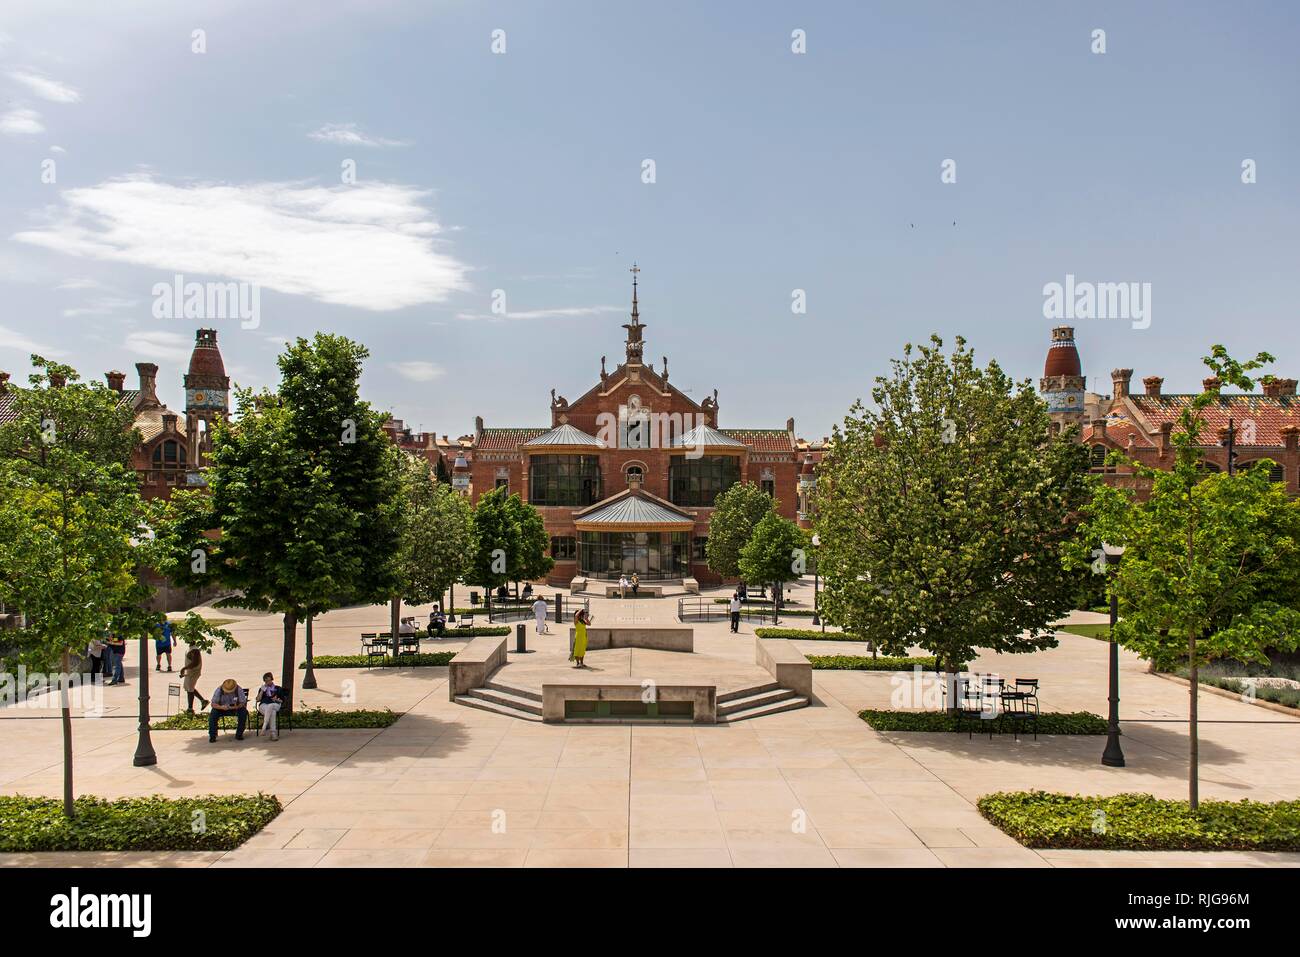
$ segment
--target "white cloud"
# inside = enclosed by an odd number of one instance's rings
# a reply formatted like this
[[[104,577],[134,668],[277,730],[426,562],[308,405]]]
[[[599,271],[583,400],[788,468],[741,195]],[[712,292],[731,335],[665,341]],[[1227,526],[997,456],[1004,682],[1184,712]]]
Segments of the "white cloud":
[[[509,312],[502,314],[468,313],[457,313],[456,318],[462,320],[529,320],[559,318],[579,318],[624,311],[625,307],[617,306],[593,306],[589,307],[567,307]]]
[[[430,382],[440,377],[446,372],[443,368],[427,361],[407,361],[405,362],[391,363],[390,367],[403,377],[411,381],[420,382]]]
[[[97,280],[91,278],[80,277],[62,280],[55,288],[59,290],[74,290],[101,289],[105,288],[103,284]]]
[[[44,132],[45,128],[41,120],[41,116],[37,111],[26,108],[16,107],[0,115],[0,133],[15,135],[32,135]]]
[[[307,296],[323,302],[382,312],[445,299],[453,292],[467,288],[466,265],[437,247],[441,227],[424,204],[428,192],[397,184],[373,183],[332,187],[280,183],[172,185],[143,174],[64,191],[46,226],[16,233],[13,239],[73,256],[130,263],[166,271],[165,282],[176,273],[225,277],[284,293]]]
[[[51,102],[67,104],[79,102],[82,95],[74,88],[59,81],[26,71],[16,70],[8,73],[9,78],[26,87],[32,93],[41,98]]]
[[[354,122],[345,124],[327,124],[307,134],[313,140],[335,145],[354,146],[369,148],[388,148],[406,146],[407,142],[374,136],[363,132]]]
[[[56,358],[67,355],[66,353],[48,345],[34,341],[25,334],[4,326],[0,326],[0,350],[6,349],[18,351],[28,355],[35,353],[47,357]]]
[[[124,339],[124,346],[130,353],[140,355],[148,359],[154,359],[177,364],[184,364],[189,360],[193,346],[193,337],[166,331],[153,330],[132,332]]]
[[[50,147],[51,152],[61,154],[66,153],[66,150],[62,147],[58,145],[54,145]]]
[[[102,296],[83,305],[64,309],[62,313],[64,317],[73,317],[85,315],[108,315],[118,310],[135,306],[140,300],[109,296]]]

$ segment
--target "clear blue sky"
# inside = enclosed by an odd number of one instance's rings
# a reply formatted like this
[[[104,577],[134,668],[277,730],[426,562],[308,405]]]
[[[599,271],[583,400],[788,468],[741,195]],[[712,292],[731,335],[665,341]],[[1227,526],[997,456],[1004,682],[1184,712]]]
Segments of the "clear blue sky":
[[[274,384],[278,341],[322,329],[351,335],[371,347],[365,394],[411,424],[453,435],[470,430],[475,413],[492,425],[545,425],[551,387],[573,399],[596,380],[601,354],[620,357],[632,259],[640,262],[648,357],[670,356],[673,381],[699,398],[719,388],[723,426],[780,426],[793,414],[804,437],[823,436],[909,339],[961,334],[1017,377],[1039,377],[1050,332],[1041,288],[1065,278],[1152,283],[1152,326],[1100,319],[1076,322],[1089,387],[1106,392],[1114,365],[1166,376],[1171,391],[1200,383],[1199,357],[1217,340],[1236,352],[1274,351],[1280,374],[1298,375],[1300,4],[1278,3],[841,3],[235,2],[221,3],[7,0],[0,15],[0,368],[25,376],[27,352],[39,347],[95,376],[146,358],[159,362],[162,397],[180,407],[180,366],[199,321],[153,317],[152,285],[172,279],[257,281],[263,289],[258,329],[216,321],[229,370],[242,385]],[[492,290],[505,290],[508,318],[491,316]],[[793,289],[807,290],[808,314],[790,313]],[[940,163],[956,160],[957,183],[940,183]],[[806,30],[807,54],[790,52],[793,29]],[[1241,184],[1245,158],[1257,161],[1258,183]],[[1090,52],[1093,29],[1106,30],[1106,54]],[[356,161],[357,183],[340,183],[344,160]],[[192,30],[206,30],[206,53],[192,53]],[[645,158],[656,161],[657,183],[640,181]],[[505,30],[506,54],[491,53],[494,29]],[[55,160],[56,183],[41,182],[45,159]]]

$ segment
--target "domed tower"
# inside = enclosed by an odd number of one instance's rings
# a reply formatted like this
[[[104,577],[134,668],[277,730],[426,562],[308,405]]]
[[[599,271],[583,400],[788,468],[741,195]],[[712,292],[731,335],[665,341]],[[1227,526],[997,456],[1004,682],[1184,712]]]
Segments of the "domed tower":
[[[185,398],[186,432],[189,449],[189,460],[195,469],[205,467],[211,448],[210,428],[216,420],[224,420],[228,416],[230,379],[226,374],[222,357],[217,344],[217,332],[213,329],[199,329],[187,372],[184,377]]]
[[[1043,376],[1040,382],[1040,392],[1047,404],[1052,421],[1062,427],[1071,424],[1082,424],[1085,416],[1086,380],[1081,371],[1081,363],[1074,337],[1074,327],[1061,326],[1052,329],[1052,343],[1047,354]]]

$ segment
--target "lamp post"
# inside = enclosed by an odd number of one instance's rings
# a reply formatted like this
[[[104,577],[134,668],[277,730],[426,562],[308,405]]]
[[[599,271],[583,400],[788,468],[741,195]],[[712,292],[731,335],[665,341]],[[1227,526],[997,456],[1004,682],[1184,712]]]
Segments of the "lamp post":
[[[304,690],[314,689],[318,687],[314,672],[313,627],[313,615],[308,615],[305,623],[306,645],[306,654],[305,671],[301,685]]]
[[[1109,670],[1109,704],[1107,741],[1102,757],[1102,764],[1109,767],[1125,767],[1125,761],[1120,742],[1119,713],[1119,673],[1118,645],[1114,633],[1118,618],[1118,599],[1112,586],[1110,597]],[[1107,568],[1113,564],[1117,567],[1125,550],[1124,546],[1115,546],[1102,542],[1102,548]]]
[[[812,625],[821,625],[824,632],[824,625],[821,620],[819,613],[819,569],[816,552],[820,545],[820,534],[814,533],[811,538],[811,543],[814,549],[814,606],[812,620]]]
[[[157,757],[151,741],[149,726],[149,678],[148,655],[148,637],[142,634],[139,638],[139,690],[138,694],[139,708],[138,743],[133,759],[133,766],[156,766]]]

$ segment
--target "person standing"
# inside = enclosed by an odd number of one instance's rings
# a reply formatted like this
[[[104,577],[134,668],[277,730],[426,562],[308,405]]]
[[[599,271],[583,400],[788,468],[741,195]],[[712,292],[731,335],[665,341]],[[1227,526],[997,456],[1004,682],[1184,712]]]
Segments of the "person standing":
[[[126,640],[119,634],[110,634],[107,640],[109,660],[111,667],[111,680],[107,683],[114,685],[125,683],[123,661],[126,650]]]
[[[585,654],[587,649],[588,639],[587,629],[592,620],[586,609],[581,609],[574,615],[575,629],[575,637],[570,659],[576,662],[575,667],[580,669],[585,667]]]
[[[733,592],[729,605],[731,632],[738,633],[741,607],[740,597],[738,592]]]
[[[283,703],[283,689],[274,683],[272,673],[263,674],[263,684],[258,690],[256,707],[263,717],[262,727],[267,730],[272,741],[278,740],[277,717]]]
[[[547,622],[548,607],[545,598],[539,594],[532,607],[536,623],[536,630],[539,635],[549,633]]]
[[[202,654],[198,648],[191,648],[186,652],[182,668],[179,673],[183,688],[187,694],[188,711],[192,715],[194,711],[193,704],[196,697],[202,702],[200,710],[206,709],[209,705],[209,700],[203,697],[197,689],[197,683],[202,673]]]
[[[155,640],[156,664],[155,671],[161,671],[161,657],[166,656],[168,663],[167,672],[173,671],[172,653],[173,645],[173,635],[170,621],[164,620],[161,627],[160,637]]]
[[[104,655],[108,645],[99,636],[90,640],[87,651],[88,657],[91,665],[90,676],[92,683],[96,676],[106,672],[104,665]]]

